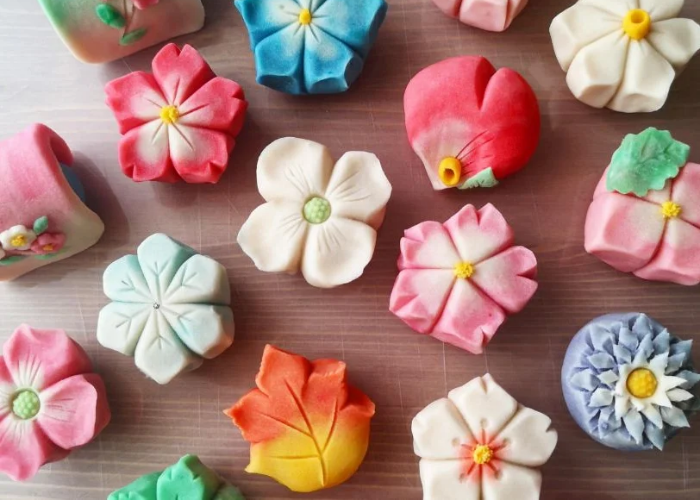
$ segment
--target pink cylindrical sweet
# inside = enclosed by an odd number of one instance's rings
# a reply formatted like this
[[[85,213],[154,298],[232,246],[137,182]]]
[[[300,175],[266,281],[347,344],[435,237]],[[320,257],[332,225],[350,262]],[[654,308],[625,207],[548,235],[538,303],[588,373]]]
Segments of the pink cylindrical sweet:
[[[506,30],[527,4],[529,0],[433,0],[436,5],[444,12],[451,17],[459,19],[462,23],[489,31],[498,32]]]

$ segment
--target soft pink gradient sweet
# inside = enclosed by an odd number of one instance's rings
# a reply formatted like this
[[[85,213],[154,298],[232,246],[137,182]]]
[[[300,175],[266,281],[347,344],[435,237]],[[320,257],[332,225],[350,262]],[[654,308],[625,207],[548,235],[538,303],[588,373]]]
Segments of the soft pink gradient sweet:
[[[195,49],[186,44],[181,51],[175,44],[168,44],[156,55],[152,63],[153,73],[135,72],[106,84],[107,105],[112,109],[124,136],[119,145],[119,158],[123,172],[135,181],[149,181],[203,183],[216,183],[227,168],[230,153],[235,145],[235,139],[243,126],[247,104],[243,91],[237,83],[215,75],[207,63]],[[161,110],[168,106],[175,106],[180,116],[175,123],[168,124],[161,119]]]
[[[110,414],[104,384],[100,376],[93,373],[90,361],[83,349],[61,330],[37,330],[22,324],[3,346],[3,354],[0,358],[0,471],[19,481],[31,478],[44,464],[65,458],[71,450],[89,442],[109,424]],[[34,391],[40,398],[40,412],[32,419],[22,420],[12,412],[13,395],[19,391],[28,389]]]
[[[490,203],[477,211],[472,205],[467,205],[444,224],[428,221],[406,230],[401,242],[401,253],[398,263],[400,272],[395,283],[390,300],[390,310],[417,332],[426,334],[476,354],[480,354],[509,314],[516,313],[523,309],[537,289],[536,276],[537,263],[534,254],[527,248],[513,245],[513,232],[499,211]],[[474,273],[469,279],[455,277],[454,267],[463,261],[474,265]]]
[[[700,164],[688,163],[674,180],[669,181],[663,191],[652,191],[645,197],[641,198],[634,195],[624,195],[606,190],[606,172],[599,183],[588,211],[585,229],[585,247],[587,251],[622,272],[633,273],[640,278],[657,281],[666,281],[691,286],[700,283],[700,179]],[[661,206],[665,201],[672,201],[682,208],[679,218],[664,219]]]
[[[34,242],[31,247],[31,252],[40,255],[52,254],[60,251],[63,247],[65,243],[65,235],[58,233],[45,233],[40,235]]]
[[[500,32],[506,30],[527,4],[529,0],[433,0],[438,7],[444,12],[451,17],[459,19],[462,23],[489,31]]]
[[[137,9],[144,10],[159,3],[160,0],[133,0],[134,5]]]

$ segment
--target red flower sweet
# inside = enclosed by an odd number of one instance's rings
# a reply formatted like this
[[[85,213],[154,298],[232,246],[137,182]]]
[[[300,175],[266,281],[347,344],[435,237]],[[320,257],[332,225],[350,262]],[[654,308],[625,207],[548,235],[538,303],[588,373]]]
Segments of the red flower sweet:
[[[43,255],[53,254],[58,252],[63,248],[66,239],[64,234],[60,233],[43,233],[35,240],[31,246],[31,250],[34,254]]]

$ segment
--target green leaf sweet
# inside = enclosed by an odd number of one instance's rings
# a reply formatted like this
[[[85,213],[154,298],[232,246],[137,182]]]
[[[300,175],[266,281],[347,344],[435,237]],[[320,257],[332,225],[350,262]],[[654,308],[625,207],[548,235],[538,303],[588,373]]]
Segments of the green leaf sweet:
[[[45,215],[35,220],[33,225],[33,229],[34,233],[38,236],[42,234],[47,231],[48,227],[48,219]]]
[[[494,174],[492,168],[487,168],[468,178],[458,189],[462,190],[478,188],[489,188],[497,186],[499,183]]]
[[[660,131],[654,128],[650,128],[637,135],[631,134],[626,136],[620,148],[615,152],[607,175],[606,186],[609,191],[616,191],[622,194],[628,194],[633,193],[638,196],[646,196],[650,190],[662,190],[667,181],[676,177],[688,160],[690,150],[689,146],[673,139],[669,131]]]
[[[124,34],[120,40],[120,45],[125,46],[135,43],[141,39],[145,36],[147,32],[147,28],[140,28],[135,30],[128,33]]]
[[[106,25],[116,29],[121,29],[127,24],[124,17],[116,8],[109,4],[105,3],[101,3],[96,6],[95,11],[98,18]]]

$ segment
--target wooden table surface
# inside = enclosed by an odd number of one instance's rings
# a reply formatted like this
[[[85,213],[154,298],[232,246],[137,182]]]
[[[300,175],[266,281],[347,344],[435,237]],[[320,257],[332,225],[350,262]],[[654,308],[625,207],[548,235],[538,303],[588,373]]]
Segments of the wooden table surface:
[[[650,126],[671,130],[676,138],[695,147],[694,160],[700,160],[700,58],[696,58],[678,80],[664,109],[655,114],[627,115],[589,108],[573,99],[555,59],[548,34],[549,21],[572,2],[568,0],[534,0],[506,33],[494,34],[463,26],[443,15],[429,0],[390,0],[389,14],[361,79],[347,94],[322,97],[292,97],[256,85],[245,27],[230,0],[204,0],[208,17],[203,31],[175,40],[198,48],[219,74],[241,82],[251,103],[247,122],[224,178],[215,186],[135,184],[121,174],[117,161],[118,126],[104,102],[103,84],[132,70],[148,70],[157,46],[110,65],[85,65],[73,59],[53,31],[36,1],[0,0],[0,138],[8,137],[34,122],[44,122],[63,136],[77,153],[78,170],[89,191],[89,204],[104,220],[108,229],[99,244],[85,253],[0,286],[0,341],[4,341],[20,323],[64,329],[86,348],[107,385],[114,419],[97,440],[58,463],[47,466],[30,482],[16,483],[0,477],[0,499],[99,499],[146,473],[163,468],[191,452],[242,489],[249,500],[299,498],[266,477],[245,474],[249,447],[222,412],[253,386],[263,348],[268,342],[311,358],[332,357],[348,362],[351,380],[377,403],[369,453],[359,472],[346,485],[307,496],[311,499],[420,500],[418,461],[413,453],[410,420],[425,405],[488,370],[521,403],[550,415],[560,436],[554,456],[544,468],[543,499],[644,499],[687,500],[700,498],[700,422],[668,444],[666,451],[624,454],[594,443],[570,419],[561,393],[559,375],[564,353],[573,334],[590,319],[608,312],[637,310],[650,314],[678,336],[700,341],[700,288],[648,282],[617,272],[584,252],[583,220],[595,186],[622,137]],[[327,144],[337,157],[348,150],[367,150],[378,154],[394,189],[372,263],[359,281],[333,290],[316,290],[299,277],[260,273],[235,243],[237,231],[253,208],[262,202],[255,185],[256,159],[264,147],[276,138],[293,135]],[[513,225],[518,243],[532,248],[539,259],[539,291],[525,311],[506,322],[484,355],[476,356],[415,333],[387,311],[402,230],[425,220],[444,220],[468,202],[478,206],[492,201]],[[107,302],[100,289],[103,269],[154,232],[164,232],[215,258],[228,268],[238,332],[232,349],[164,387],[146,379],[128,358],[99,346],[94,335],[98,312]],[[543,135],[537,154],[525,170],[493,190],[433,192],[417,157],[408,145],[403,124],[402,95],[408,80],[421,69],[444,58],[464,54],[486,55],[496,66],[508,66],[524,74],[541,100]],[[688,2],[683,14],[700,21],[700,2]]]

